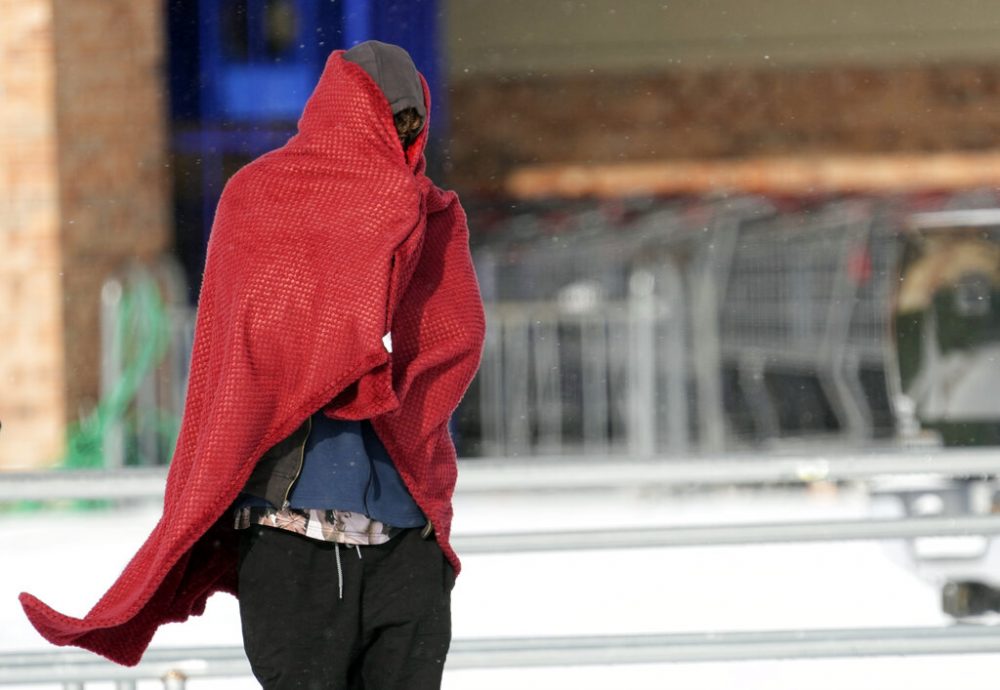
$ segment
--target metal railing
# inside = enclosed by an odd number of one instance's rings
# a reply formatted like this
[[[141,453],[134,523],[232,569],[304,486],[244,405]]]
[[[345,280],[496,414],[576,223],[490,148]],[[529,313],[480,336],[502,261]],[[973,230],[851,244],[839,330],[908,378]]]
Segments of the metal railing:
[[[456,639],[448,658],[448,669],[717,661],[859,656],[1000,653],[1000,629],[955,627],[737,632],[682,634]],[[840,459],[799,456],[757,461],[691,460],[685,463],[651,462],[595,463],[582,457],[570,463],[462,462],[460,493],[562,488],[587,490],[662,485],[761,483],[867,479],[887,475],[982,476],[995,470],[996,459],[987,451],[966,451],[865,454]],[[453,535],[453,547],[466,554],[737,545],[981,535],[1000,535],[1000,515],[943,516],[874,520],[662,526],[633,529]],[[69,690],[82,689],[87,682],[113,682],[121,690],[133,689],[139,680],[160,679],[166,689],[182,689],[188,679],[250,675],[248,664],[240,646],[190,649],[150,649],[137,667],[119,667],[86,652],[0,653],[0,685],[59,683]],[[39,498],[152,498],[161,496],[165,472],[160,468],[138,468],[129,470],[19,474],[0,474],[0,500]]]
[[[650,527],[621,529],[455,535],[451,541],[455,549],[464,554],[477,554],[675,547],[753,545],[757,544],[822,542],[992,535],[1000,534],[1000,516],[968,516],[964,517],[925,517],[871,520],[832,520],[812,522],[744,523],[708,525]]]
[[[811,658],[863,657],[1000,653],[1000,629],[993,627],[967,626],[947,628],[888,628],[622,635],[554,637],[455,639],[448,654],[447,670],[533,667],[749,661]],[[250,676],[250,668],[241,646],[149,649],[141,663],[134,667],[121,667],[84,652],[29,652],[0,654],[0,685],[61,683],[66,690],[76,690],[91,682],[115,682],[117,690],[132,690],[138,681],[161,679],[166,690],[181,690],[189,679]]]
[[[896,519],[832,520],[816,522],[739,523],[735,524],[632,527],[627,530],[570,530],[503,533],[455,534],[451,540],[457,551],[468,554],[608,549],[647,548],[863,540],[982,535],[1000,535],[1000,515],[940,515]],[[55,478],[51,481],[44,475],[0,475],[0,502],[12,496],[59,496],[63,498],[153,498],[152,491],[162,496],[162,477],[151,470],[77,473],[75,478]],[[491,482],[490,475],[499,472],[495,466],[481,473],[477,489],[481,491],[508,491],[512,487],[507,476]],[[641,478],[633,471],[615,485],[649,486],[649,478]],[[122,474],[135,479],[114,491],[108,490]],[[549,487],[536,476],[520,486]],[[591,480],[607,476],[610,468],[595,468]],[[926,473],[929,462],[910,467]],[[661,476],[666,486],[679,477]],[[576,484],[576,488],[597,488],[588,482]],[[848,467],[843,476],[856,476]],[[704,464],[690,469],[705,471]],[[967,464],[965,470],[984,462]],[[510,474],[507,467],[498,474]],[[604,484],[600,488],[610,488],[613,484]],[[835,477],[839,472],[827,469]],[[470,487],[462,493],[476,490]]]
[[[945,449],[847,453],[835,455],[818,452],[809,454],[774,456],[740,455],[693,457],[662,457],[637,460],[627,456],[601,462],[582,456],[527,460],[506,458],[464,459],[460,461],[456,494],[491,492],[564,491],[634,488],[789,484],[794,483],[861,481],[890,476],[986,477],[1000,474],[1000,458],[993,448],[952,448]],[[75,499],[112,500],[162,500],[167,471],[167,467],[139,467],[108,470],[77,470],[0,473],[0,503],[22,501],[53,501]]]

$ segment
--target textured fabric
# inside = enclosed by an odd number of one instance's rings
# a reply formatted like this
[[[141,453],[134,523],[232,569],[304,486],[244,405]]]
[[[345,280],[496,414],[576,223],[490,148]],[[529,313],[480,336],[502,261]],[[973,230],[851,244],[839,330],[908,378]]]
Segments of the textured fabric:
[[[136,664],[159,625],[202,613],[208,596],[219,590],[236,594],[236,533],[228,510],[262,453],[290,435],[317,409],[342,419],[370,419],[412,496],[433,525],[441,549],[457,571],[460,565],[449,541],[457,461],[446,424],[478,367],[484,329],[482,304],[469,253],[466,219],[455,194],[438,190],[423,172],[427,127],[403,154],[387,100],[369,76],[337,51],[329,60],[299,122],[299,133],[284,146],[244,167],[228,182],[217,208],[200,299],[184,418],[166,486],[163,516],[114,584],[83,619],[63,615],[25,592],[19,597],[30,622],[53,644],[81,646],[122,664]],[[392,331],[393,353],[388,352],[382,337]]]
[[[399,527],[422,527],[426,522],[426,518],[415,503],[370,424],[366,421],[334,420],[321,413],[313,416],[312,428],[305,447],[304,460],[299,476],[290,495],[289,507],[307,509],[333,509],[362,513],[376,520]]]
[[[384,544],[402,530],[370,518],[360,513],[354,513],[336,510],[298,509],[292,508],[280,509],[268,506],[245,506],[236,509],[234,516],[234,529],[247,529],[254,525],[281,529],[313,539],[350,545],[364,546]]]
[[[436,543],[421,539],[417,530],[407,530],[385,545],[362,547],[360,559],[354,549],[339,548],[342,578],[338,578],[336,545],[314,541],[283,531],[259,527],[242,532],[239,575],[240,605],[244,644],[251,668],[265,690],[438,690],[451,638],[450,596],[454,575]],[[337,582],[343,581],[342,598]]]

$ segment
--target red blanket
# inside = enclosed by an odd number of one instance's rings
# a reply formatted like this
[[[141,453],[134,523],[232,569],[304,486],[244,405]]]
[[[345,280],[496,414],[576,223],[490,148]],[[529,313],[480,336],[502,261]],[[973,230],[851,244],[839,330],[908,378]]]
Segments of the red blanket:
[[[370,419],[417,503],[434,524],[438,541],[457,572],[460,563],[449,544],[456,457],[446,424],[478,367],[484,330],[482,305],[469,253],[466,217],[455,195],[438,189],[425,175],[424,149],[428,126],[404,154],[385,97],[365,71],[336,52],[331,57],[299,123],[299,133],[282,148],[261,157],[238,172],[225,187],[214,222],[199,305],[186,408],[167,483],[162,518],[115,583],[83,619],[65,616],[24,592],[20,602],[32,623],[52,644],[84,647],[124,665],[137,663],[159,625],[202,613],[207,597],[218,590],[236,594],[235,536],[227,512],[260,456],[320,408],[338,419]],[[391,332],[391,354],[383,336]]]

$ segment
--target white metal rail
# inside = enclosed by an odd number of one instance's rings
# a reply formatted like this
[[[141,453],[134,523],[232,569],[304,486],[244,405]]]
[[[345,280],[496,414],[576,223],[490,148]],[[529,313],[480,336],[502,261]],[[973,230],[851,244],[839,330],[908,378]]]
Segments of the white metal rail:
[[[1000,535],[1000,515],[947,515],[912,518],[697,525],[676,525],[603,530],[461,534],[453,535],[452,543],[458,551],[468,554],[607,549],[740,545],[778,543],[866,540],[985,535]],[[15,498],[151,498],[162,495],[162,472],[138,469],[109,472],[57,473],[65,476],[60,480],[49,481],[44,475],[0,476],[0,500]],[[518,485],[505,479],[507,471],[495,470],[499,476],[491,476],[492,471],[482,472],[475,490],[512,490]],[[607,487],[613,480],[608,467],[591,466],[592,476],[587,480],[578,482],[577,487]],[[543,470],[538,476],[524,478],[520,488],[554,486],[546,483]],[[674,480],[692,481],[690,475],[681,473],[674,478],[665,473],[657,478],[668,485]],[[645,484],[640,479],[648,473],[635,470],[624,483]],[[584,472],[571,472],[568,476],[580,480]],[[852,475],[860,468],[845,469],[844,475]],[[113,488],[123,477],[127,477],[119,488]]]
[[[1000,653],[1000,628],[970,627],[819,630],[456,640],[449,655],[448,669],[744,660],[863,656]],[[999,463],[993,451],[937,451],[825,457],[819,455],[717,460],[709,459],[596,462],[584,459],[561,459],[559,463],[527,463],[504,460],[463,461],[459,492],[638,488],[652,485],[733,484],[858,480],[905,475],[980,477],[994,474]],[[1000,516],[975,516],[784,523],[667,526],[616,531],[580,531],[454,535],[455,548],[466,554],[513,552],[701,546],[1000,534]],[[249,676],[249,667],[239,646],[189,649],[152,649],[138,667],[121,667],[82,651],[0,654],[0,685],[59,683],[67,690],[82,690],[87,682],[113,682],[119,690],[133,690],[139,680],[160,679],[167,690],[183,689],[187,679]],[[107,471],[0,474],[0,501],[87,498],[120,499],[157,499],[162,496],[165,468],[140,468]]]
[[[978,626],[944,628],[885,628],[818,630],[727,632],[506,639],[458,640],[448,660],[448,669],[466,668],[660,663],[707,662],[872,656],[927,655],[962,653],[1000,653],[1000,630]]]
[[[519,667],[708,662],[821,658],[1000,653],[1000,628],[981,626],[959,626],[947,628],[892,628],[700,633],[519,638],[494,638],[454,640],[446,663],[449,670]],[[79,687],[88,682],[116,682],[121,689],[141,680],[162,679],[166,688],[182,688],[186,679],[250,676],[250,669],[241,646],[149,650],[140,665],[125,668],[84,652],[7,653],[0,656],[0,685],[59,683],[67,687]]]
[[[887,476],[914,475],[936,475],[952,477],[979,477],[1000,474],[1000,452],[996,449],[936,449],[829,455],[822,452],[788,456],[728,455],[724,458],[706,457],[633,459],[615,458],[598,461],[581,457],[561,457],[544,460],[536,458],[529,462],[513,459],[487,458],[461,461],[457,491],[463,493],[508,491],[617,489],[668,486],[800,483],[820,481],[861,481]],[[0,473],[0,501],[83,499],[162,499],[166,467],[122,469]]]
[[[452,536],[452,544],[459,553],[470,554],[582,550],[743,545],[774,543],[794,543],[993,535],[1000,535],[1000,516],[969,516],[965,517],[924,517],[884,520],[836,520],[817,522],[757,523],[681,526],[600,530],[482,534],[459,534]]]

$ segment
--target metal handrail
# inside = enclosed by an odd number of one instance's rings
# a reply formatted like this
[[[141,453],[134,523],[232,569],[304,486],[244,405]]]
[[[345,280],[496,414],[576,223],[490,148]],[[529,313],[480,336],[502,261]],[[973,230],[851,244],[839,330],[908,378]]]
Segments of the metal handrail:
[[[757,631],[553,637],[464,640],[457,640],[448,659],[448,669],[504,667],[706,662],[871,656],[926,655],[1000,652],[1000,629],[980,626],[957,627],[839,629],[827,630]]]
[[[870,520],[834,520],[810,522],[790,522],[648,527],[632,527],[615,529],[483,534],[457,534],[452,536],[451,545],[459,552],[467,555],[524,552],[743,545],[775,543],[792,543],[906,539],[929,537],[956,537],[1000,535],[1000,516],[953,516]]]
[[[1000,516],[986,515],[946,516],[894,519],[830,520],[806,522],[746,523],[697,525],[672,525],[600,530],[566,530],[541,532],[454,534],[451,543],[459,552],[471,554],[578,550],[738,545],[750,544],[895,539],[930,537],[1000,535]],[[24,481],[41,495],[47,490],[50,496],[62,498],[118,498],[143,496],[149,498],[162,492],[162,474],[156,475],[150,470],[125,470],[108,473],[58,473],[68,475],[112,475],[116,481],[124,475],[135,474],[134,480],[123,483],[130,491],[110,490],[115,484],[105,476],[102,482],[95,477],[67,476],[64,483],[51,483],[36,477]],[[32,491],[17,492],[18,480],[6,481],[0,478],[0,500],[13,495],[33,497]]]
[[[455,640],[449,658],[448,669],[745,660],[861,656],[1000,653],[1000,631],[994,627],[771,631],[719,633],[556,637]],[[461,491],[499,491],[552,488],[592,489],[626,486],[753,483],[854,479],[911,474],[951,476],[990,475],[997,460],[989,450],[856,455],[829,460],[819,457],[784,457],[750,463],[735,460],[592,462],[583,459],[532,465],[502,461],[463,461]],[[718,525],[683,525],[606,530],[454,535],[453,546],[465,554],[539,551],[704,546],[1000,534],[1000,516],[948,516],[882,520],[846,520],[800,523],[757,523]],[[182,689],[187,678],[247,676],[251,672],[241,647],[211,647],[191,649],[152,649],[137,667],[121,667],[82,651],[0,654],[0,684],[60,683],[68,690],[82,689],[88,682],[114,682],[119,690],[133,689],[138,680],[161,679],[166,689]],[[39,498],[157,498],[162,495],[165,468],[138,468],[112,471],[0,474],[0,500]]]
[[[905,475],[935,475],[951,477],[987,476],[1000,473],[1000,449],[985,448],[967,449],[935,449],[929,450],[897,450],[881,452],[834,454],[821,451],[792,455],[728,454],[724,457],[659,457],[647,459],[622,458],[598,462],[580,457],[562,457],[548,461],[523,462],[499,458],[468,459],[460,463],[457,492],[608,489],[684,486],[715,486],[854,481]]]
[[[447,670],[525,667],[677,663],[820,658],[1000,653],[1000,628],[981,626],[921,628],[887,628],[663,634],[461,639],[454,641],[447,660]],[[0,685],[58,683],[79,687],[88,682],[115,682],[120,684],[151,679],[162,679],[166,687],[182,688],[186,679],[199,678],[249,676],[250,669],[241,646],[149,649],[141,663],[134,667],[121,667],[86,652],[29,652],[0,654]]]
[[[704,485],[711,486],[745,484],[806,483],[818,481],[855,481],[902,475],[936,475],[952,477],[978,477],[1000,474],[1000,450],[991,448],[907,450],[830,455],[819,453],[767,457],[728,454],[725,458],[703,457],[634,459],[627,457],[598,461],[581,457],[562,457],[528,462],[498,458],[464,459],[460,463],[457,493],[546,490],[580,490]],[[161,499],[167,471],[165,467],[100,470],[22,472],[0,472],[0,501],[82,499]]]

